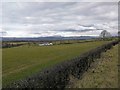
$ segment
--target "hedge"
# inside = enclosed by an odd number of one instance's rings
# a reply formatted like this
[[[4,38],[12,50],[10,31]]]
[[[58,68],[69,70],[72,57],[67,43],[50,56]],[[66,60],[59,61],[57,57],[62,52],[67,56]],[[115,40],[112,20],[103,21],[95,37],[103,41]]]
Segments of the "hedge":
[[[6,43],[5,44],[1,44],[3,45],[0,47],[5,48],[17,47],[25,44],[11,44],[7,43],[9,44]]]

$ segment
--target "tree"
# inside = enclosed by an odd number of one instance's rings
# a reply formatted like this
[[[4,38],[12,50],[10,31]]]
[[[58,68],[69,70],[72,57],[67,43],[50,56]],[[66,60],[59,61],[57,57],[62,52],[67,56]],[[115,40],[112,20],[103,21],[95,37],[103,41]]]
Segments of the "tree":
[[[100,37],[103,38],[111,37],[111,35],[108,31],[104,30],[100,33]]]

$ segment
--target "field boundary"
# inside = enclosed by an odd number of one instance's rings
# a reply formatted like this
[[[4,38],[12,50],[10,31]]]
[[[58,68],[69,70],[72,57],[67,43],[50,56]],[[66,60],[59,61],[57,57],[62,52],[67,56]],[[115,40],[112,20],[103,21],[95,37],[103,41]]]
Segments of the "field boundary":
[[[42,71],[32,76],[25,78],[27,79],[20,80],[10,84],[5,87],[2,88],[65,88],[65,87],[68,83],[70,79],[69,76],[69,75],[73,75],[74,77],[79,79],[80,77],[81,79],[82,74],[90,67],[91,63],[95,61],[96,58],[100,58],[102,52],[104,52],[109,49],[113,46],[119,43],[119,40],[115,41],[113,41],[111,42],[98,47],[83,54],[78,57],[75,58],[68,61],[65,61],[56,65],[50,68],[46,69],[45,69]]]

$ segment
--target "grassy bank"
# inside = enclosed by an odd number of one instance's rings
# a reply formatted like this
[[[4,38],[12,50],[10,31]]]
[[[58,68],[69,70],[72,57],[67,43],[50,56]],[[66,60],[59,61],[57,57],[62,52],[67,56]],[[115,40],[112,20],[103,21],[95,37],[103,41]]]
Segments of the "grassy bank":
[[[114,46],[111,50],[106,51],[108,52],[103,53],[101,58],[96,60],[93,64],[91,68],[84,74],[81,80],[78,80],[74,78],[71,75],[71,80],[68,86],[66,87],[79,88],[117,88],[118,86],[118,45]]]

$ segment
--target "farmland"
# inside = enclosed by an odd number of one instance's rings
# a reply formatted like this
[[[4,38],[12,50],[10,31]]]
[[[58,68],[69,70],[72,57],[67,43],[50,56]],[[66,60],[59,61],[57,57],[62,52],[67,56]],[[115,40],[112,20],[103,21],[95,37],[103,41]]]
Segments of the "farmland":
[[[2,51],[3,55],[2,59],[3,79],[3,85],[6,85],[12,82],[26,77],[36,73],[45,68],[47,68],[53,66],[53,65],[61,62],[65,60],[68,60],[77,56],[94,48],[103,44],[107,43],[109,41],[96,41],[94,42],[77,43],[71,44],[65,44],[49,46],[44,46],[30,45],[32,46],[25,45],[17,47],[9,48],[4,48]]]

